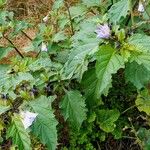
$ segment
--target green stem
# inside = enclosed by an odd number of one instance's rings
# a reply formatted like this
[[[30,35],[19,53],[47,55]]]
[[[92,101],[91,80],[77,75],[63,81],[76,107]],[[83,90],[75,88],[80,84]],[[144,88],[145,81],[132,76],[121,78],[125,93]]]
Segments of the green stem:
[[[126,112],[136,107],[138,105],[134,105],[130,107],[125,110],[120,114],[122,115],[126,113]]]
[[[122,138],[135,139],[136,140],[138,138],[126,136],[122,136]]]
[[[74,35],[74,31],[72,19],[71,14],[69,8],[68,2],[65,1],[65,5],[67,10],[70,22],[71,29],[72,35]]]
[[[132,0],[129,0],[129,5],[131,17],[132,26],[134,26],[134,17],[132,5]]]

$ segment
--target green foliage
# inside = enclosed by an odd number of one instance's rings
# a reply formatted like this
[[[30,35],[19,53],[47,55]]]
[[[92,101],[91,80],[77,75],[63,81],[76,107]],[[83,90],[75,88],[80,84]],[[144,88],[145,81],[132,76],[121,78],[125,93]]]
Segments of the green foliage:
[[[150,42],[149,7],[150,1],[144,3],[145,10],[142,14],[139,9],[138,3],[131,0],[84,0],[77,2],[73,2],[61,0],[56,0],[53,4],[52,8],[39,24],[33,22],[32,24],[23,19],[19,20],[14,13],[7,11],[5,7],[8,3],[4,0],[0,0],[0,37],[2,40],[0,47],[0,60],[4,61],[6,57],[9,60],[8,65],[0,65],[0,143],[5,150],[8,141],[12,149],[15,148],[29,150],[35,147],[35,149],[47,149],[51,150],[60,149],[83,149],[87,150],[104,149],[104,145],[108,145],[109,141],[115,140],[134,139],[142,148],[149,149],[149,131],[150,125],[149,121],[150,109],[150,98],[149,94],[150,74]],[[22,50],[16,46],[16,41],[18,36],[24,36],[30,40],[30,44]],[[25,32],[34,27],[35,27],[37,32],[32,40]],[[9,57],[13,49],[18,56]],[[142,118],[141,123],[138,118]],[[25,117],[21,116],[25,113]],[[146,125],[146,129],[142,127]],[[32,54],[35,54],[33,59]],[[26,57],[31,54],[30,57]]]
[[[112,5],[108,12],[109,17],[111,22],[115,23],[119,23],[119,22],[123,16],[125,18],[127,15],[130,8],[129,4],[130,6],[130,0],[120,0],[122,1],[118,1],[117,3],[114,3],[114,5]]]
[[[48,98],[44,96],[40,96],[39,98],[29,103],[30,108],[31,107],[34,112],[38,113],[37,119],[36,120],[31,129],[33,134],[39,138],[41,142],[47,146],[49,150],[55,150],[57,145],[57,134],[56,125],[58,124],[53,113],[51,106],[52,101],[56,98],[54,97],[48,97]]]
[[[98,78],[97,80],[95,69],[93,67],[91,70],[90,68],[87,72],[86,71],[84,75],[81,83],[84,91],[85,92],[86,102],[89,109],[92,107],[90,106],[96,106],[94,105],[102,104],[101,100],[97,97],[96,90],[94,90],[99,88]]]
[[[26,150],[30,150],[31,148],[31,143],[30,138],[28,133],[25,129],[21,121],[21,119],[19,115],[18,114],[14,114],[13,118],[12,116],[12,121],[9,128],[8,127],[7,136],[8,138],[11,137],[13,142],[13,144],[17,145],[19,150],[23,150],[22,149]]]
[[[10,109],[10,107],[8,106],[0,106],[0,115],[4,113]]]
[[[77,32],[76,33],[72,38],[73,40],[73,49],[72,47],[71,52],[69,55],[68,61],[66,62],[64,68],[65,66],[65,73],[64,73],[66,78],[71,78],[75,73],[75,77],[80,79],[81,81],[83,73],[87,70],[88,62],[89,57],[95,53],[98,49],[99,40],[95,38],[97,37],[96,36],[94,32],[96,26],[95,24],[88,21],[86,21],[82,23],[80,25],[81,30]]]
[[[126,75],[127,81],[129,81],[133,83],[137,89],[140,89],[145,87],[150,80],[150,75],[149,77],[150,73],[149,70],[146,69],[143,65],[139,65],[135,62],[130,63],[132,64],[127,64],[126,68],[125,72],[126,70]]]
[[[115,120],[116,122],[119,117],[120,113],[119,114],[118,110],[100,110],[96,113],[98,113],[98,117],[97,120],[99,124],[101,129],[108,133],[113,131],[115,129],[116,125],[115,124]]]
[[[100,50],[97,54],[96,72],[96,74],[98,79],[98,83],[99,85],[96,90],[97,91],[96,93],[98,98],[101,94],[109,93],[108,92],[108,90],[111,85],[112,78],[112,74],[117,73],[117,72],[120,68],[124,68],[124,61],[122,57],[116,53],[114,49],[109,46],[103,46],[99,48],[101,49]]]
[[[146,35],[142,34],[135,34],[133,35],[128,39],[128,43],[133,46],[135,47],[133,48],[137,51],[142,52],[150,52],[149,45],[150,47],[150,37]]]
[[[138,111],[143,111],[144,112],[148,115],[150,115],[150,98],[149,91],[147,90],[142,91],[137,97],[136,102],[137,108],[140,110]]]
[[[9,47],[8,48],[0,47],[0,60],[8,55],[8,53],[13,49]]]
[[[83,98],[79,91],[67,91],[66,95],[64,97],[60,106],[61,110],[62,108],[62,113],[65,119],[69,121],[73,129],[74,128],[75,130],[79,130],[79,127],[80,129],[82,123],[86,118],[86,111],[87,111],[85,106],[85,102],[83,101],[85,101],[84,96]]]
[[[150,131],[145,128],[140,128],[137,133],[139,139],[142,147],[145,149],[143,150],[149,150],[150,148],[150,141],[149,143],[150,137]]]
[[[100,6],[101,0],[91,0],[93,1],[89,0],[82,0],[83,4],[85,4],[87,7]]]

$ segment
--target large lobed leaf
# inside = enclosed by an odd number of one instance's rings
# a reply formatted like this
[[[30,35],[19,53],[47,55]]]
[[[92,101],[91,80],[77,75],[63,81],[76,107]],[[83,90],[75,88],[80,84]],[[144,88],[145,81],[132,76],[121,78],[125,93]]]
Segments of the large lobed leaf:
[[[81,83],[83,90],[85,94],[86,100],[86,104],[88,108],[89,109],[90,109],[94,106],[100,105],[104,103],[101,101],[102,100],[96,97],[96,92],[95,88],[96,90],[99,86],[98,82],[98,78],[96,77],[96,73],[95,68],[90,68],[92,69],[87,69],[89,70],[85,72],[83,76],[82,82]]]
[[[16,74],[9,74],[5,72],[2,74],[1,73],[0,80],[0,89],[6,91],[4,92],[8,92],[11,88],[15,89],[16,87],[16,86],[25,81],[25,82],[29,82],[34,84],[34,80],[33,76],[29,73],[20,72]]]
[[[133,62],[134,61],[138,63],[138,65],[142,65],[148,70],[150,70],[150,53],[144,53],[140,52],[142,53],[132,52],[130,58],[130,62]]]
[[[133,35],[128,39],[128,43],[133,46],[134,46],[134,49],[140,52],[150,52],[150,36],[148,36],[144,34],[135,34]]]
[[[149,150],[150,148],[150,130],[149,130],[145,128],[141,127],[137,132],[137,135],[139,139],[140,140],[144,150]]]
[[[87,7],[100,6],[101,2],[101,0],[82,0],[83,4],[87,6]]]
[[[113,48],[108,45],[105,46],[102,46],[97,54],[96,70],[96,74],[98,79],[98,83],[96,83],[100,86],[97,86],[96,91],[97,97],[98,97],[102,94],[103,94],[107,93],[112,81],[112,74],[118,73],[117,72],[120,68],[124,68],[124,61],[122,57],[118,54],[116,52]]]
[[[31,150],[31,143],[29,135],[27,131],[24,127],[20,117],[18,114],[16,114],[12,117],[12,121],[10,126],[7,131],[7,136],[8,138],[12,138],[13,144],[16,145],[17,145],[18,149],[21,150]]]
[[[55,150],[57,146],[57,132],[56,127],[58,123],[54,116],[53,111],[51,107],[51,104],[55,97],[50,97],[48,98],[44,96],[40,96],[40,97],[33,101],[29,103],[29,105],[33,110],[36,113],[38,113],[38,115],[35,122],[33,123],[32,128],[32,133],[39,138],[42,143],[46,145],[49,150]]]
[[[106,110],[102,109],[104,110],[100,110],[96,113],[98,113],[98,117],[97,120],[101,129],[104,130],[104,131],[110,133],[108,132],[113,132],[114,128],[115,130],[116,124],[115,126],[115,121],[117,121],[120,115],[119,111],[117,110]]]
[[[129,6],[130,2],[129,1],[131,0],[122,0],[118,2],[113,5],[112,6],[109,10],[108,12],[108,16],[109,16],[111,22],[118,23],[123,16],[125,18],[127,15],[130,7]]]
[[[140,109],[138,110],[142,112],[142,111],[146,113],[148,115],[150,115],[150,95],[148,90],[145,90],[140,93],[139,94],[137,97],[136,101],[135,102],[137,106],[137,108]]]
[[[128,63],[125,70],[125,74],[127,81],[129,81],[134,84],[134,85],[137,89],[141,89],[141,88],[145,87],[150,80],[150,71],[145,68],[142,64],[140,65],[135,62],[131,62],[133,63]]]
[[[70,123],[72,128],[76,130],[78,130],[80,127],[82,123],[86,118],[86,110],[87,112],[85,104],[85,98],[83,97],[82,96],[79,91],[67,91],[66,95],[64,96],[61,104],[60,107],[62,109],[62,113],[66,121],[67,119]]]
[[[87,8],[83,5],[79,4],[81,5],[75,6],[73,6],[69,8],[72,19],[76,17],[82,16],[87,12]]]
[[[89,59],[89,56],[93,55],[98,49],[98,47],[100,40],[96,38],[96,34],[94,32],[96,28],[96,25],[90,21],[86,21],[82,23],[81,23],[80,27],[80,31],[76,32],[76,34],[72,37],[73,45],[72,43],[73,48],[72,48],[69,56],[64,68],[64,74],[65,78],[69,78],[69,79],[73,76],[81,80],[82,78],[83,73],[87,70],[88,63]]]

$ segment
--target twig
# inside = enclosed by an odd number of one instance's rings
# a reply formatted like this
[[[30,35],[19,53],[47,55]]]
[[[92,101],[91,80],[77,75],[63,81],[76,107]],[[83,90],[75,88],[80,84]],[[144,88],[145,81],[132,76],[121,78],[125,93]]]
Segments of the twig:
[[[131,12],[130,15],[129,15],[125,24],[125,26],[128,26],[131,16]],[[133,12],[138,2],[138,0],[136,0],[133,6],[132,10]]]
[[[138,105],[134,105],[130,107],[125,110],[120,114],[122,115],[126,113],[126,112],[136,107]]]
[[[32,38],[27,35],[27,32],[26,34],[23,30],[21,31],[23,35],[24,34],[31,42],[32,40]]]
[[[37,59],[39,55],[40,55],[41,51],[40,49],[36,56]]]
[[[3,35],[3,36],[13,47],[19,55],[23,58],[24,58],[23,54],[21,53],[15,45],[10,39]]]
[[[134,139],[136,139],[138,138],[126,136],[122,136],[122,138]]]
[[[64,2],[68,13],[71,27],[72,35],[74,35],[74,31],[72,19],[71,14],[70,12],[68,3],[66,1]]]
[[[98,150],[101,150],[101,148],[98,142],[97,140],[97,142]]]

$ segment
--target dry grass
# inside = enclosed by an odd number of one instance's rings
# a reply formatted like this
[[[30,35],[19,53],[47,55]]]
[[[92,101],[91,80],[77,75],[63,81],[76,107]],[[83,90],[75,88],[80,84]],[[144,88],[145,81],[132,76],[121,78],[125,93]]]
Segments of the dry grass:
[[[42,18],[46,16],[51,9],[53,4],[55,0],[8,0],[7,2],[6,9],[13,12],[16,19],[21,20],[27,20],[27,21],[32,23],[36,25],[35,26],[34,28],[31,28],[25,31],[28,36],[32,39],[34,39],[35,36],[37,31],[36,26],[37,24],[41,22]],[[37,54],[34,53],[27,53],[26,55],[23,49],[28,46],[31,42],[27,37],[22,34],[17,36],[16,36],[13,42],[19,51],[25,55],[33,57]],[[16,56],[17,54],[15,50],[14,50],[10,52],[7,57],[0,61],[0,64],[7,64],[11,63],[9,58]],[[5,39],[0,39],[0,45],[5,47],[8,43]],[[69,5],[71,5],[79,1],[80,0],[68,0]]]
[[[41,22],[41,18],[43,18],[51,9],[52,3],[53,5],[53,0],[15,0],[8,0],[6,7],[7,10],[15,12],[14,13],[14,15],[16,19],[21,20],[26,20],[32,23],[37,24],[40,22]],[[17,48],[22,53],[26,56],[28,56],[35,57],[36,53],[31,52],[26,54],[23,49],[28,46],[31,42],[25,35],[21,34],[21,35],[16,36],[13,42]],[[18,55],[16,51],[14,50],[8,54],[8,56],[0,61],[0,64],[10,64],[10,58],[15,56]],[[33,40],[36,35],[37,30],[36,27],[26,30],[25,33]],[[5,47],[6,46],[8,45],[8,41],[4,40],[6,39],[1,38],[0,41],[0,45]]]
[[[15,0],[15,3],[14,0],[8,0],[7,7],[7,9],[14,12],[15,16],[19,18],[20,19],[29,19],[27,18],[34,19],[40,19],[41,15],[48,13],[46,12],[50,10],[53,3],[53,0]]]

